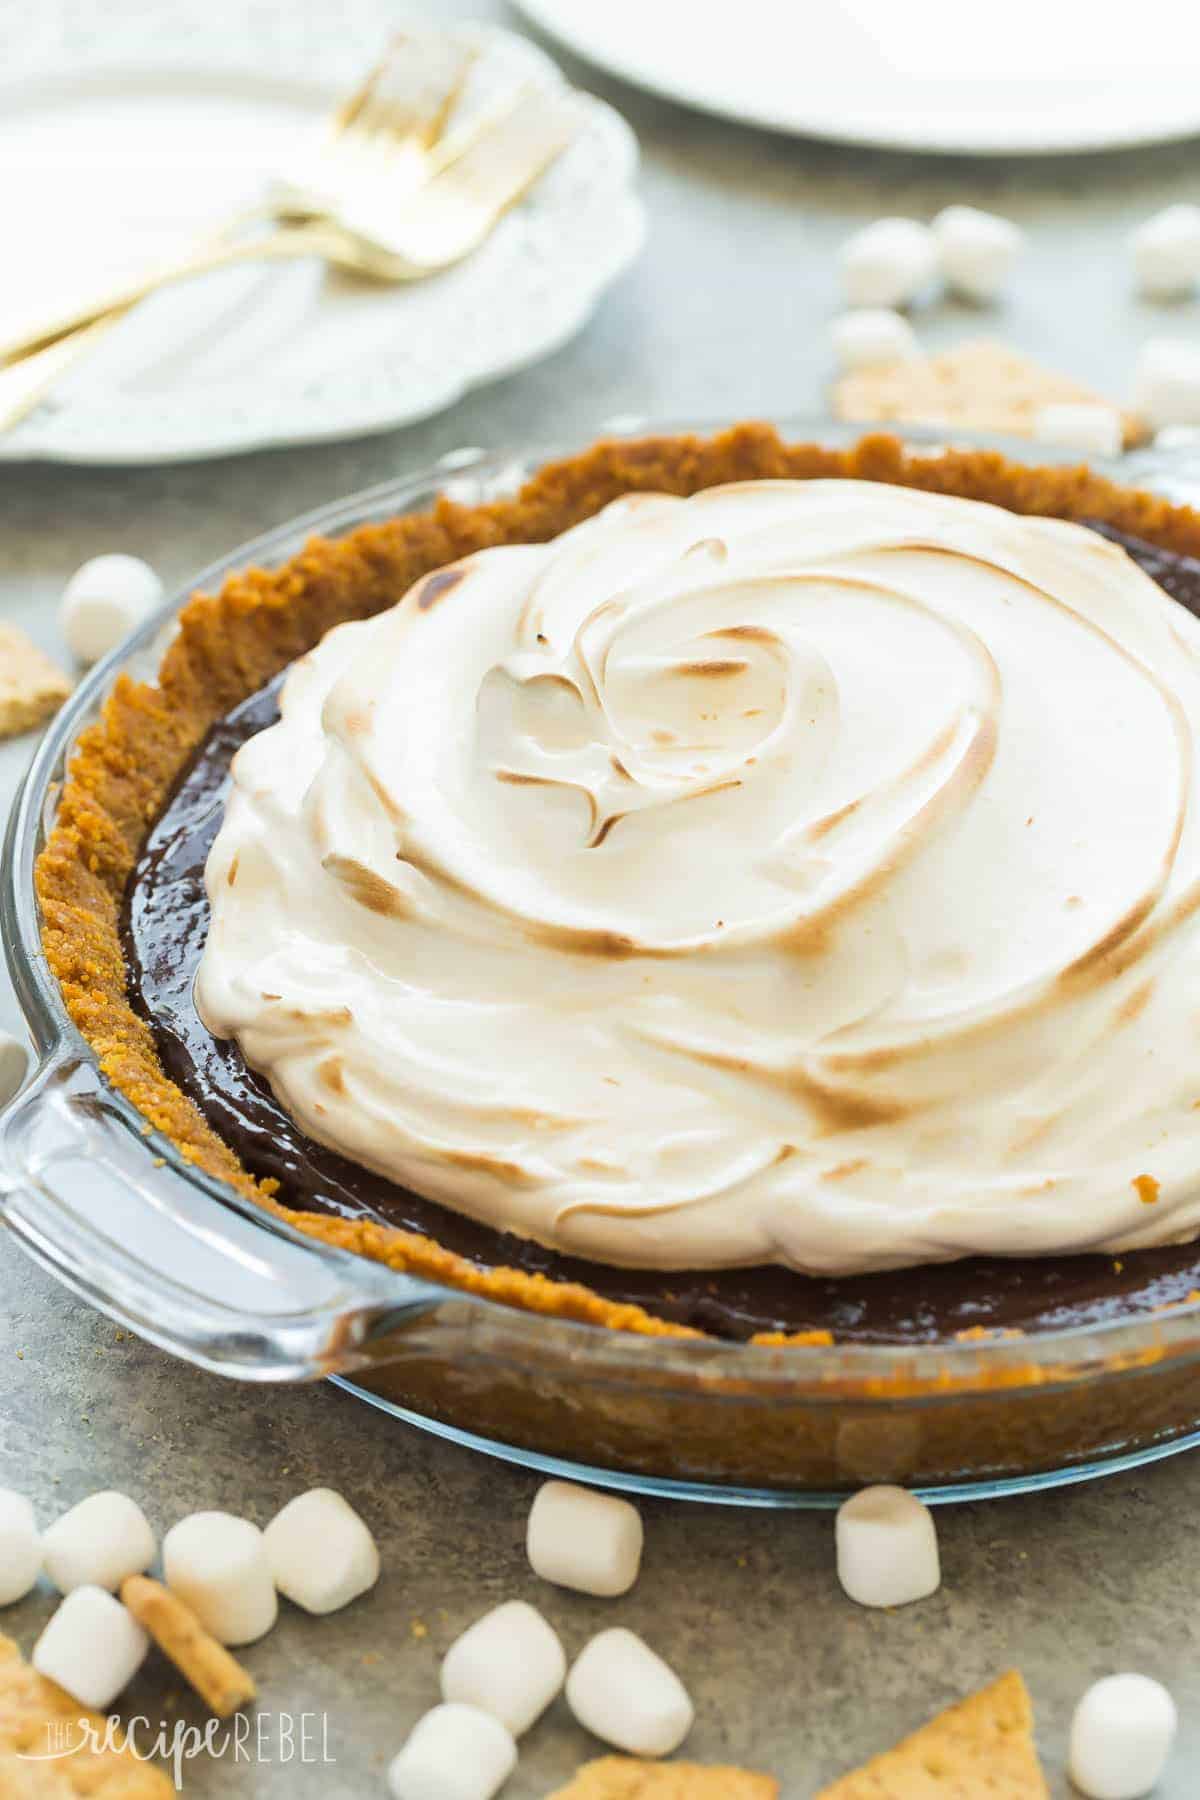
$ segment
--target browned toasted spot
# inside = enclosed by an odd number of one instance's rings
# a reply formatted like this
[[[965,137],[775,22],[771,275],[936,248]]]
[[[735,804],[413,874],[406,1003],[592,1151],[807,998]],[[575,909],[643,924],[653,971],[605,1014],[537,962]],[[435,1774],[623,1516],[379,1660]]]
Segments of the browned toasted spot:
[[[620,1175],[625,1173],[620,1166],[594,1157],[586,1156],[578,1159],[575,1166],[581,1172],[609,1175]]]
[[[351,1023],[353,1019],[353,1011],[347,1005],[323,1008],[290,1007],[286,1009],[286,1016],[294,1020],[317,1024],[341,1025]],[[277,1000],[280,996],[271,996]]]
[[[231,887],[235,885],[239,867],[240,858],[238,854],[235,854],[231,861],[228,872],[227,879],[227,884]]]
[[[466,570],[460,567],[439,569],[426,576],[414,590],[419,611],[428,611],[448,592],[465,578]]]
[[[610,756],[610,762],[614,773],[620,778],[627,780],[633,779],[623,761],[614,754]]]
[[[854,1158],[839,1164],[825,1172],[824,1179],[828,1181],[840,1181],[848,1178],[869,1166],[868,1158]]]
[[[651,734],[653,741],[661,745],[670,745],[677,741],[675,734],[668,730],[656,727]]]
[[[318,1066],[317,1073],[322,1082],[334,1093],[341,1095],[346,1093],[343,1059],[336,1055],[325,1058]]]
[[[556,785],[549,778],[521,771],[504,768],[499,768],[493,771],[496,780],[509,785],[538,786]]]
[[[730,638],[745,641],[770,642],[779,642],[777,635],[767,627],[751,624],[740,624],[718,629],[705,634],[709,637],[723,639]]]
[[[1160,1183],[1152,1176],[1148,1174],[1142,1174],[1135,1177],[1132,1184],[1137,1192],[1139,1199],[1143,1204],[1150,1205],[1154,1204],[1158,1201],[1160,1193]]]
[[[1116,1015],[1116,1023],[1129,1023],[1137,1019],[1147,1006],[1154,992],[1154,980],[1148,980],[1128,995],[1119,1008]]]
[[[819,841],[828,835],[846,819],[854,814],[862,805],[861,799],[855,799],[816,820],[805,829],[805,836],[813,841]]]
[[[738,675],[745,672],[749,666],[744,660],[732,659],[695,660],[676,665],[672,673],[689,677],[704,678],[721,678]]]
[[[598,847],[604,843],[613,827],[628,815],[621,813],[615,813],[607,816],[600,824],[590,841],[590,847]]]
[[[406,917],[410,911],[409,905],[400,891],[389,884],[377,873],[355,859],[331,853],[322,858],[322,867],[344,886],[358,903],[381,916]]]
[[[511,1160],[483,1152],[443,1149],[438,1152],[440,1159],[464,1171],[475,1172],[491,1175],[514,1186],[533,1186],[534,1178],[528,1170]]]
[[[878,1124],[889,1123],[904,1117],[913,1109],[899,1101],[873,1096],[861,1091],[839,1090],[826,1085],[802,1071],[796,1071],[787,1080],[787,1085],[808,1105],[815,1116],[819,1135],[869,1128]]]

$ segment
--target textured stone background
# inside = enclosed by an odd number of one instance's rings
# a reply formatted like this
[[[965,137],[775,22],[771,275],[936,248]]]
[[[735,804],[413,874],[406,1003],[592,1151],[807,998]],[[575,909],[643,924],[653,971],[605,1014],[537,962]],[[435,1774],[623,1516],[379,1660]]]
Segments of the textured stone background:
[[[932,1602],[893,1616],[864,1615],[839,1596],[829,1518],[648,1504],[646,1572],[633,1597],[615,1606],[537,1588],[524,1567],[521,1536],[534,1479],[393,1426],[328,1386],[273,1393],[202,1376],[117,1333],[0,1241],[0,1481],[32,1491],[44,1520],[97,1486],[128,1488],[162,1530],[184,1511],[222,1505],[264,1521],[295,1490],[326,1481],[345,1487],[381,1536],[386,1569],[377,1591],[343,1615],[316,1622],[286,1607],[276,1634],[246,1654],[261,1683],[264,1710],[327,1713],[334,1766],[191,1762],[184,1792],[199,1796],[365,1796],[382,1791],[381,1770],[417,1714],[436,1697],[437,1655],[481,1610],[512,1594],[541,1601],[573,1651],[594,1627],[618,1619],[642,1631],[683,1673],[699,1704],[692,1753],[774,1769],[794,1800],[1014,1661],[1024,1669],[1038,1702],[1040,1742],[1058,1784],[1070,1705],[1090,1678],[1137,1666],[1172,1683],[1185,1719],[1164,1800],[1187,1800],[1200,1790],[1200,1672],[1195,1535],[1200,1463],[1191,1457],[1085,1488],[941,1513],[946,1587]],[[851,226],[888,210],[926,214],[956,198],[996,205],[1028,224],[1032,249],[996,330],[1121,396],[1139,339],[1156,329],[1195,330],[1198,306],[1163,314],[1132,298],[1120,256],[1128,224],[1171,199],[1196,196],[1194,146],[1053,163],[932,161],[790,142],[706,120],[575,71],[623,108],[642,138],[651,229],[647,250],[578,340],[542,365],[477,394],[430,424],[367,441],[174,468],[120,472],[7,467],[0,476],[0,610],[54,645],[53,602],[70,569],[100,547],[143,552],[174,583],[236,543],[325,499],[423,464],[454,445],[582,435],[614,413],[672,417],[819,412],[828,367],[824,333],[836,299],[830,252]],[[234,0],[161,0],[154,7],[11,0],[0,10],[0,51],[29,59],[109,30],[169,34],[204,47],[216,43]],[[512,1800],[537,1800],[594,1750],[560,1702],[528,1741]],[[315,56],[329,34],[361,33],[365,55],[396,9],[379,0],[311,9]],[[153,1719],[202,1716],[150,1674],[132,1688],[126,1706]],[[925,315],[923,336],[944,343],[990,321],[949,303]],[[0,1619],[28,1650],[52,1603],[42,1591]],[[509,18],[498,4],[430,4],[427,14]],[[252,0],[267,53],[283,0]],[[0,760],[5,796],[29,752],[24,742]],[[16,1017],[3,985],[0,1018]]]

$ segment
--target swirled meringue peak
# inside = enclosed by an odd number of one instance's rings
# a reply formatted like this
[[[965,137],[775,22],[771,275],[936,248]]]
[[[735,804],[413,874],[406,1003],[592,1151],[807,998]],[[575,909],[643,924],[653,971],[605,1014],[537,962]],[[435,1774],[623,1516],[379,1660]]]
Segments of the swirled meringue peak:
[[[307,1133],[373,1169],[492,1226],[610,1264],[698,1268],[777,1261],[806,1272],[841,1273],[987,1253],[1036,1254],[1181,1241],[1200,1233],[1200,844],[1193,721],[1200,718],[1200,628],[1118,549],[1086,528],[916,491],[851,481],[756,482],[677,497],[630,495],[548,545],[491,548],[425,578],[386,614],[334,629],[286,678],[280,721],[238,752],[226,816],[206,869],[213,917],[196,996],[209,1029],[234,1038]]]

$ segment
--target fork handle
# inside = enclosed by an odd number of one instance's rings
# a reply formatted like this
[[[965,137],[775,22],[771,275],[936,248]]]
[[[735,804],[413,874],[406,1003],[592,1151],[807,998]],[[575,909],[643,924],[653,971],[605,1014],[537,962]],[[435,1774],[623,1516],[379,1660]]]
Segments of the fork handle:
[[[121,285],[66,313],[56,316],[0,344],[0,367],[44,349],[82,327],[90,326],[106,314],[124,311],[157,289],[219,268],[260,260],[284,260],[316,255],[336,260],[342,241],[326,224],[284,226],[258,238],[213,244],[158,267],[132,282]]]

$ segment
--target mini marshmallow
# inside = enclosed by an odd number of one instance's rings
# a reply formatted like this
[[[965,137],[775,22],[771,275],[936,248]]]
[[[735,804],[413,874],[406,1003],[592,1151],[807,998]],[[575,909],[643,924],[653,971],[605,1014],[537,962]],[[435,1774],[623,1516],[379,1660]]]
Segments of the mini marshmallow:
[[[450,1703],[435,1707],[418,1721],[407,1741],[388,1769],[388,1785],[394,1800],[491,1800],[515,1769],[518,1749],[508,1729],[489,1713],[472,1706]]]
[[[1103,457],[1113,457],[1120,454],[1123,446],[1123,421],[1117,409],[1100,403],[1082,402],[1058,402],[1040,406],[1031,419],[1032,436],[1036,441]]]
[[[881,1485],[864,1489],[840,1506],[836,1521],[837,1575],[846,1594],[862,1606],[880,1608],[904,1605],[931,1595],[940,1585],[939,1549],[932,1513],[916,1497],[901,1488]]]
[[[344,1607],[374,1585],[381,1569],[378,1548],[364,1521],[336,1491],[319,1487],[298,1496],[282,1508],[262,1533],[267,1559],[276,1589],[311,1614],[323,1615]]]
[[[1024,233],[1011,220],[970,206],[953,205],[941,211],[934,219],[931,228],[937,245],[942,273],[948,286],[957,293],[980,302],[990,301],[998,295],[1024,243]]]
[[[1072,1782],[1090,1800],[1137,1800],[1155,1788],[1167,1764],[1177,1725],[1177,1711],[1171,1695],[1159,1682],[1136,1673],[1122,1673],[1101,1680],[1089,1687],[1076,1708],[1070,1732],[1069,1771]]]
[[[222,1643],[231,1647],[256,1641],[272,1628],[277,1618],[277,1597],[261,1530],[250,1521],[219,1511],[206,1511],[190,1515],[170,1529],[163,1541],[163,1564],[166,1583],[196,1614],[204,1628]]]
[[[489,1612],[462,1634],[448,1650],[441,1666],[441,1692],[445,1702],[461,1702],[494,1715],[516,1739],[528,1730],[563,1687],[567,1666],[565,1652],[556,1633],[536,1609],[523,1601],[510,1601]]]
[[[137,1672],[149,1649],[150,1637],[122,1604],[101,1587],[86,1584],[72,1590],[61,1603],[34,1646],[31,1661],[37,1672],[58,1684],[82,1704],[103,1713]]]
[[[6,1105],[19,1091],[24,1081],[28,1065],[28,1053],[24,1045],[10,1034],[0,1031],[0,1106]]]
[[[874,308],[862,308],[844,314],[834,321],[830,331],[831,342],[840,370],[845,371],[884,366],[913,359],[918,353],[917,340],[910,323],[894,310]]]
[[[1188,426],[1168,426],[1156,432],[1154,439],[1154,448],[1161,450],[1172,450],[1193,448],[1200,444],[1200,426]]]
[[[32,1505],[25,1496],[8,1489],[0,1489],[0,1606],[6,1606],[23,1598],[35,1585],[42,1566],[42,1549],[36,1526]]]
[[[635,1756],[654,1757],[670,1755],[683,1741],[694,1722],[694,1709],[688,1694],[674,1671],[633,1632],[616,1626],[593,1637],[576,1660],[567,1676],[566,1697],[576,1720],[596,1736]]]
[[[60,1517],[44,1534],[42,1542],[45,1573],[64,1596],[80,1586],[93,1585],[114,1591],[127,1576],[144,1572],[154,1560],[156,1549],[155,1536],[141,1508],[129,1497],[116,1491],[106,1490],[92,1494]]]
[[[927,226],[909,218],[881,218],[852,236],[842,247],[839,259],[845,298],[851,307],[890,308],[907,305],[927,286],[936,272],[938,256],[935,238]]]
[[[1200,279],[1200,206],[1180,203],[1169,206],[1146,221],[1135,231],[1131,239],[1131,251],[1137,284],[1142,293],[1150,297],[1166,299],[1186,295]]]
[[[60,602],[59,617],[61,631],[71,653],[80,661],[88,665],[101,659],[148,616],[163,594],[162,582],[152,568],[141,559],[121,553],[100,555],[83,564],[67,583]]]
[[[527,1554],[534,1572],[546,1581],[598,1597],[616,1597],[630,1591],[638,1576],[643,1546],[643,1525],[638,1509],[626,1500],[567,1482],[551,1480],[541,1485],[531,1509],[527,1529]]]
[[[1143,347],[1138,361],[1135,382],[1135,408],[1156,428],[1175,425],[1200,425],[1200,343],[1160,338],[1150,340]]]

